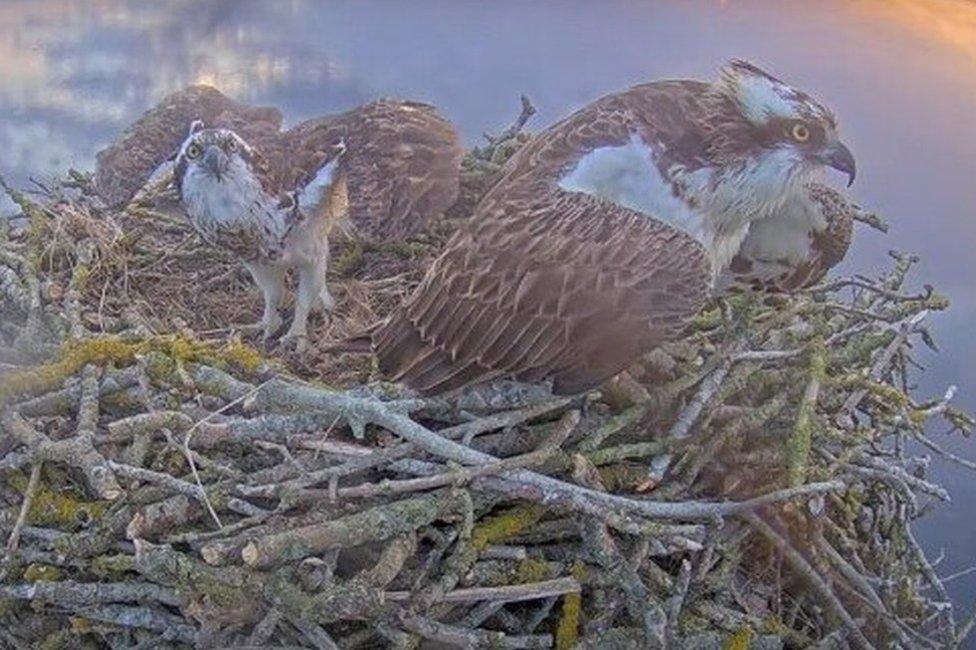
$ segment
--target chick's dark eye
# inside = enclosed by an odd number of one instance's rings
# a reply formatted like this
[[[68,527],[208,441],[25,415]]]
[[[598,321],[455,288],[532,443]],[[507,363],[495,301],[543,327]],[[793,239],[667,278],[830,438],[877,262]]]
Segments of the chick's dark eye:
[[[197,158],[200,154],[201,150],[199,146],[195,144],[190,144],[187,148],[186,152],[186,156],[191,159]]]
[[[231,139],[226,142],[225,147],[226,151],[233,153],[238,150],[238,145],[236,140]]]
[[[805,124],[799,123],[795,123],[790,129],[790,135],[795,141],[803,143],[808,141],[811,136],[811,131]]]

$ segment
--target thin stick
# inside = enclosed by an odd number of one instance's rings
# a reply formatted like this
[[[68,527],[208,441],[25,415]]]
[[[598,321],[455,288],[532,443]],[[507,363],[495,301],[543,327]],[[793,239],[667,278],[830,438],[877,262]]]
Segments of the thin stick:
[[[783,553],[790,565],[808,581],[827,606],[843,623],[854,644],[863,650],[870,650],[874,647],[863,634],[857,624],[824,580],[799,552],[777,532],[757,515],[752,512],[745,512],[742,516],[754,528],[770,541],[776,549]]]
[[[578,581],[572,576],[539,582],[503,586],[499,587],[481,587],[458,589],[444,594],[437,602],[454,603],[480,601],[493,601],[507,603],[541,599],[571,593],[578,593],[581,587]],[[384,594],[387,599],[394,602],[407,601],[414,597],[415,593],[408,591],[389,591]]]
[[[28,513],[30,509],[35,495],[38,489],[43,462],[38,462],[33,465],[29,480],[25,491],[20,511],[13,529],[8,539],[6,547],[6,558],[9,559],[18,548],[21,532],[26,522]]]
[[[194,455],[190,447],[190,442],[193,434],[199,427],[226,411],[256,394],[265,386],[266,382],[252,388],[251,390],[231,401],[219,409],[199,420],[187,430],[183,440],[182,449],[190,468],[194,479],[200,491],[202,500],[208,511],[218,528],[223,528],[223,525],[207,495],[199,475],[194,459]]]

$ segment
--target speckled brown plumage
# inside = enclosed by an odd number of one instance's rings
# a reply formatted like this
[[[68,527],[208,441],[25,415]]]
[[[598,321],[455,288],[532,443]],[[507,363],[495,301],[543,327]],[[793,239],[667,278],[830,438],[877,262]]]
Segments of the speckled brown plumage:
[[[829,270],[844,259],[852,241],[854,217],[861,209],[836,189],[819,183],[812,183],[807,186],[809,196],[818,207],[826,223],[826,228],[809,232],[809,248],[806,257],[798,263],[783,261],[777,265],[776,260],[755,260],[740,252],[719,282],[724,291],[740,291],[747,290],[784,293],[795,291],[817,284]]]
[[[96,178],[100,193],[106,201],[115,204],[127,202],[184,139],[191,121],[201,118],[208,127],[230,128],[249,143],[259,155],[262,184],[269,193],[288,193],[306,184],[343,139],[348,151],[344,165],[348,178],[350,220],[360,236],[370,239],[401,238],[424,228],[428,219],[445,211],[457,198],[461,152],[459,137],[452,125],[437,114],[433,106],[416,102],[381,99],[340,114],[310,119],[282,132],[280,114],[274,109],[248,107],[228,99],[213,88],[192,87],[171,96],[136,122],[118,143],[98,154]]]
[[[454,236],[414,294],[370,336],[384,373],[424,394],[441,393],[502,376],[530,382],[551,379],[555,393],[582,393],[627,367],[637,356],[679,333],[706,300],[712,272],[706,251],[694,238],[660,221],[588,194],[563,191],[556,183],[562,174],[593,148],[622,144],[636,131],[648,142],[702,137],[687,116],[702,109],[698,82],[662,82],[607,96],[539,134],[507,164],[500,179],[478,205],[469,223]]]
[[[126,130],[118,141],[97,153],[95,183],[99,194],[107,204],[115,206],[127,203],[143,185],[157,167],[165,162],[182,142],[192,121],[200,119],[209,124],[234,124],[240,127],[239,135],[250,141],[262,140],[262,134],[279,132],[282,121],[281,113],[272,107],[253,107],[234,101],[210,86],[191,86],[164,98],[157,106],[148,111]]]
[[[282,143],[284,150],[272,166],[282,187],[288,187],[315,168],[315,151],[328,150],[343,139],[349,151],[345,167],[348,174],[349,202],[349,217],[358,234],[369,239],[399,239],[416,233],[424,228],[432,217],[438,216],[453,204],[458,194],[461,150],[459,137],[452,124],[438,115],[434,107],[423,103],[395,100],[378,100],[338,115],[305,121],[288,131]]]

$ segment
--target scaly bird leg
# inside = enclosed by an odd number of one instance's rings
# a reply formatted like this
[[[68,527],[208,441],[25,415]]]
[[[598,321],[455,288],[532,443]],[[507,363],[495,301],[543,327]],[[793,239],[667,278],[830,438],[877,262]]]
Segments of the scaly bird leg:
[[[279,309],[284,293],[284,273],[282,269],[267,265],[256,263],[245,263],[255,282],[262,291],[264,299],[264,312],[261,320],[257,325],[261,330],[265,340],[270,339],[283,323],[279,313]]]
[[[316,303],[322,306],[326,312],[331,311],[332,299],[325,284],[326,276],[327,257],[298,267],[298,285],[296,293],[294,314],[291,326],[280,342],[284,345],[293,346],[297,352],[303,352],[307,344],[307,319],[312,309],[316,307]]]

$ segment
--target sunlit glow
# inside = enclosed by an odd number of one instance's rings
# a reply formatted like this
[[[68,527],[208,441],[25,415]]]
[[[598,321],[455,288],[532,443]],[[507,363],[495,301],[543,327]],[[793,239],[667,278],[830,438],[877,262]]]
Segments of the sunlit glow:
[[[268,29],[268,25],[296,24],[306,13],[322,10],[315,3],[299,0],[261,5],[261,20],[220,20],[228,5],[184,0],[155,3],[102,0],[82,3],[71,0],[0,0],[0,109],[19,113],[18,121],[42,111],[50,115],[49,122],[72,133],[85,126],[116,131],[152,103],[186,84],[208,84],[244,101],[266,100],[284,87],[352,80],[357,61],[343,61],[315,50],[298,50],[289,29]],[[871,30],[894,30],[900,38],[917,38],[928,48],[945,48],[976,62],[976,4],[952,0],[838,0],[827,5],[835,23],[868,24]],[[714,0],[703,10],[735,16],[743,12],[802,12],[772,0],[764,4]],[[61,158],[12,149],[0,150],[0,166]],[[945,73],[976,83],[976,74],[961,74],[946,64]],[[4,142],[11,147],[25,146],[20,138],[14,143],[9,133]]]
[[[957,0],[886,0],[882,3],[873,0],[857,3],[858,11],[871,14],[872,19],[883,18],[908,28],[913,32],[924,38],[956,48],[971,56],[976,57],[976,3],[964,2]]]
[[[213,85],[228,94],[245,99],[275,85],[284,84],[297,75],[312,81],[321,80],[340,70],[332,61],[303,61],[297,70],[291,57],[270,52],[276,49],[275,34],[243,25],[211,26],[199,33],[193,21],[186,20],[187,11],[197,11],[198,4],[189,0],[161,3],[127,3],[102,0],[87,5],[66,0],[15,0],[0,3],[0,79],[0,105],[28,110],[41,109],[62,111],[81,121],[113,121],[132,115],[131,101],[153,101],[189,83]],[[120,93],[113,87],[101,97],[75,91],[71,80],[81,77],[123,78],[123,73],[145,77],[139,93],[128,89]],[[117,32],[136,37],[150,51],[137,57],[110,58],[99,47],[103,34]],[[295,12],[295,5],[282,5],[284,12]]]

